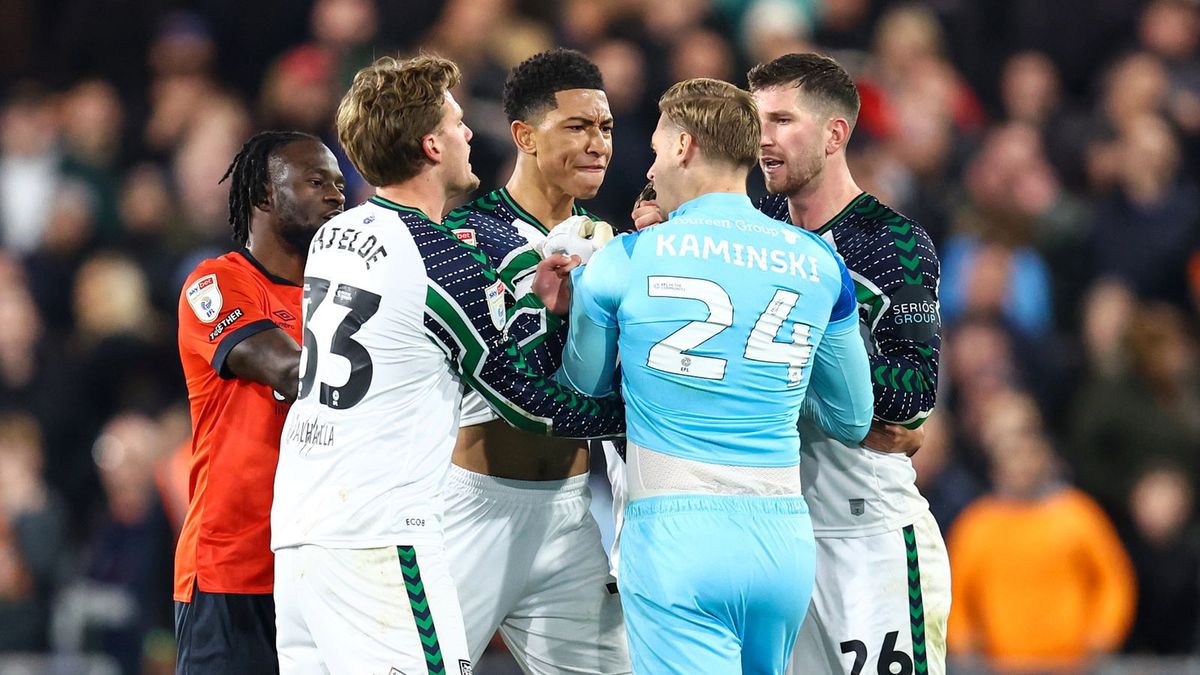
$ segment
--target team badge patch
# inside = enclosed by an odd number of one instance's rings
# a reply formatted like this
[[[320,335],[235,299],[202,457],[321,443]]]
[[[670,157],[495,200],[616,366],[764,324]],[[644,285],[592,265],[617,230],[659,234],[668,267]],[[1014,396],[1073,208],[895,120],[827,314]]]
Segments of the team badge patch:
[[[496,282],[485,289],[485,293],[487,301],[490,316],[493,324],[497,330],[503,330],[506,324],[506,311],[504,294],[505,292],[505,286],[502,280],[497,280]]]
[[[476,232],[474,228],[459,228],[452,231],[458,240],[472,246],[478,246]]]
[[[460,659],[458,663],[459,665],[460,675],[472,675],[473,670],[471,662],[467,660]]]
[[[213,322],[219,314],[223,305],[223,299],[215,274],[211,274],[201,277],[186,289],[185,296],[190,306],[200,321],[207,323]]]

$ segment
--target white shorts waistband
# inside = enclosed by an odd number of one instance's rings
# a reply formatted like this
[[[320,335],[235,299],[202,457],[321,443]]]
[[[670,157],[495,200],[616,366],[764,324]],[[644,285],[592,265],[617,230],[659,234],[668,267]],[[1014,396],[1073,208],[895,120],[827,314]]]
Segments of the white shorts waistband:
[[[452,464],[448,476],[450,485],[457,490],[468,492],[487,498],[498,498],[507,501],[520,501],[532,503],[542,503],[574,499],[584,494],[588,486],[589,474],[585,473],[563,479],[537,481],[503,478],[478,473]]]

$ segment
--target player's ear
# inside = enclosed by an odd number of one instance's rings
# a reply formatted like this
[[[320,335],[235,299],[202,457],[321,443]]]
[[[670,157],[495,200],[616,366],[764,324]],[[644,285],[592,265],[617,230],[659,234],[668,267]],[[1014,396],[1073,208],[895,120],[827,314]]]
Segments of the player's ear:
[[[436,135],[431,133],[426,135],[422,138],[421,145],[423,151],[427,159],[434,164],[442,162],[442,151],[438,142]]]
[[[255,208],[266,213],[270,213],[274,211],[274,201],[276,193],[276,189],[273,180],[267,180],[265,187],[265,194],[263,199],[254,205]]]
[[[851,129],[849,123],[845,118],[839,117],[834,117],[829,120],[827,127],[826,154],[830,156],[846,146],[849,138]]]
[[[526,122],[519,120],[514,120],[510,126],[510,131],[514,142],[519,151],[525,154],[536,155],[537,147],[534,135],[534,127]]]
[[[675,155],[679,163],[686,166],[692,162],[699,150],[695,142],[695,138],[689,133],[684,131],[680,131],[677,137]]]

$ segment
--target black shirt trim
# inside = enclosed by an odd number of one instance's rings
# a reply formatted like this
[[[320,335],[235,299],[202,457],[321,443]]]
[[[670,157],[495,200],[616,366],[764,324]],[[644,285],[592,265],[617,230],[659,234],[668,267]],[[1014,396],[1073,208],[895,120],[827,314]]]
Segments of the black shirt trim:
[[[222,379],[232,379],[237,376],[228,369],[226,360],[232,349],[246,339],[261,332],[274,328],[279,329],[278,325],[268,319],[260,319],[239,328],[223,338],[213,356],[211,364],[213,368]]]

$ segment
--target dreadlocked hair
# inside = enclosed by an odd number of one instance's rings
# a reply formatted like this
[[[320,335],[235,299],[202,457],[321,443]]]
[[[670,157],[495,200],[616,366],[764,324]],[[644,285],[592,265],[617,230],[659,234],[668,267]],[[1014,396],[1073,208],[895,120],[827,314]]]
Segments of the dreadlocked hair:
[[[245,143],[219,182],[230,180],[229,201],[229,220],[234,241],[243,246],[247,244],[253,208],[266,202],[269,179],[269,161],[272,154],[278,149],[297,141],[318,139],[309,134],[291,131],[267,131],[258,133]]]

